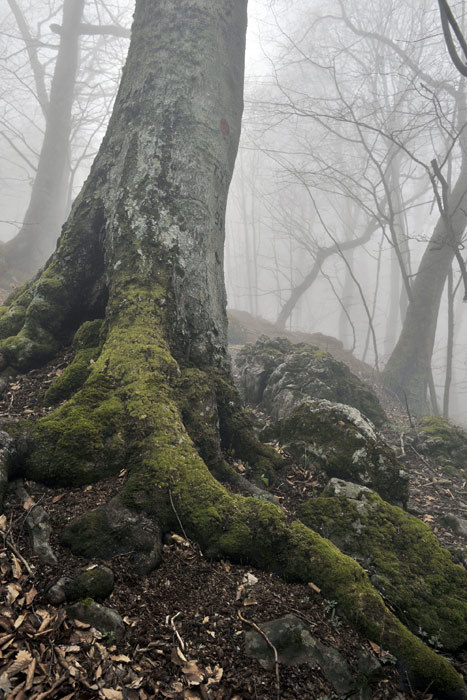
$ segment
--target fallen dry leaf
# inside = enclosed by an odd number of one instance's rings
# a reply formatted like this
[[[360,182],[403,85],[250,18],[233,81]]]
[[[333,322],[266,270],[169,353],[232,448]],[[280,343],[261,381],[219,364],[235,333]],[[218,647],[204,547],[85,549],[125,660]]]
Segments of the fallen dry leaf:
[[[7,528],[7,520],[5,514],[4,514],[0,516],[0,531],[2,532],[6,532]]]
[[[37,595],[37,590],[33,585],[32,587],[25,595],[25,600],[26,606],[29,606],[33,601]]]
[[[127,656],[122,654],[118,655],[109,657],[115,662],[126,663],[131,663],[131,659]]]
[[[179,666],[184,666],[187,662],[187,660],[183,653],[180,649],[179,647],[174,647],[172,648],[171,657],[171,662]]]
[[[33,508],[36,504],[36,503],[32,497],[30,495],[23,504],[23,509],[25,510],[29,510]]]
[[[100,691],[106,700],[123,700],[123,695],[121,691],[112,689],[107,689],[105,688]]]
[[[7,670],[7,675],[10,677],[15,675],[20,672],[22,672],[27,668],[28,668],[33,659],[33,658],[29,652],[25,650],[21,650],[17,653],[16,658]]]
[[[65,495],[65,493],[64,493],[56,495],[52,500],[52,503],[58,503]]]
[[[12,605],[21,593],[22,591],[21,587],[17,584],[13,583],[7,586],[7,603],[8,605]]]
[[[195,661],[189,661],[182,669],[182,673],[184,674],[187,681],[190,685],[199,685],[204,679],[204,675],[201,671],[197,665]]]
[[[12,572],[13,576],[15,579],[19,579],[22,575],[22,570],[20,565],[14,554],[12,554]]]
[[[21,626],[24,621],[25,617],[26,619],[26,614],[22,614],[18,616],[14,623],[14,628],[17,629]]]

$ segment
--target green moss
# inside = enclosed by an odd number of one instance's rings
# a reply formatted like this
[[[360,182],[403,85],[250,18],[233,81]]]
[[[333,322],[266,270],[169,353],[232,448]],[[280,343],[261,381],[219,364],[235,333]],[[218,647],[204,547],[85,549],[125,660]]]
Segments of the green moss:
[[[242,460],[248,467],[248,476],[264,488],[264,479],[267,479],[269,484],[273,484],[277,479],[278,473],[283,467],[283,461],[273,448],[262,443],[254,433],[252,417],[242,404],[239,395],[228,378],[219,371],[213,375],[215,386],[220,426],[221,447],[224,451]]]
[[[54,379],[46,393],[44,398],[46,405],[53,405],[71,397],[84,383],[90,374],[92,369],[92,364],[98,357],[100,352],[100,348],[88,348],[78,351],[70,364],[65,369],[62,374]]]
[[[114,585],[113,573],[108,567],[99,566],[82,572],[72,580],[70,584],[66,586],[66,596],[68,601],[75,601],[90,598],[98,601],[102,601],[112,593]]]
[[[123,431],[124,423],[124,408],[121,400],[114,392],[113,380],[97,372],[90,376],[82,390],[66,403],[50,415],[38,421],[33,437],[35,446],[27,462],[26,471],[30,478],[57,484],[82,484],[92,482],[118,471],[125,463],[126,445]]]
[[[308,501],[299,511],[299,517],[306,524],[334,542],[347,554],[357,557],[372,573],[375,586],[396,610],[400,618],[415,632],[421,629],[430,636],[439,635],[443,646],[448,649],[454,649],[465,643],[467,636],[467,574],[464,568],[454,564],[448,551],[441,548],[436,538],[424,523],[400,509],[386,503],[373,492],[365,498],[365,504],[344,498],[322,497]]]
[[[11,306],[0,306],[0,338],[3,339],[7,338],[16,334],[23,326],[26,314],[26,307],[18,305]]]
[[[425,416],[417,421],[417,433],[415,437],[418,443],[418,447],[421,451],[434,457],[440,465],[444,465],[445,468],[459,468],[464,466],[467,461],[467,433],[461,427],[457,426],[447,419],[435,416]]]
[[[77,351],[85,349],[92,349],[101,346],[104,339],[104,321],[101,319],[96,319],[91,321],[87,321],[82,324],[76,332],[73,339],[73,348]]]

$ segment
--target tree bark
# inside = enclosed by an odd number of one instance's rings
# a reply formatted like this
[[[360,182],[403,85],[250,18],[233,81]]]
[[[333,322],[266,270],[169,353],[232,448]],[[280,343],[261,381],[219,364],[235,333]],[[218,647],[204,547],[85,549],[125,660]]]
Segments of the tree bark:
[[[433,690],[462,692],[464,682],[449,664],[412,635],[386,607],[362,568],[331,544],[269,502],[232,493],[214,476],[229,478],[229,467],[222,459],[221,448],[233,450],[257,478],[272,478],[279,460],[272,449],[257,443],[231,383],[226,352],[226,319],[222,256],[226,199],[240,135],[247,0],[137,0],[129,55],[109,127],[88,179],[63,230],[57,250],[38,278],[11,296],[0,320],[2,365],[22,370],[45,361],[75,331],[76,360],[67,369],[69,398],[52,413],[38,421],[32,437],[33,448],[25,463],[25,476],[52,483],[84,484],[125,467],[129,475],[117,499],[127,507],[144,512],[157,520],[164,533],[182,528],[208,555],[249,562],[297,581],[312,581],[337,601],[350,620],[374,641],[397,654]],[[90,552],[102,532],[102,520],[95,510],[66,527],[67,539],[76,552]],[[85,357],[78,377],[69,373]],[[92,348],[92,362],[82,354]]]

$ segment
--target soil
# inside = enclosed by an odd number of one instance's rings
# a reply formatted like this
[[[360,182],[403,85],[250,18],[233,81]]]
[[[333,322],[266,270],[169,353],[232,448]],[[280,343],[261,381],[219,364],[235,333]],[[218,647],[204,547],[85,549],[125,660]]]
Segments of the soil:
[[[115,574],[115,591],[104,604],[118,610],[126,623],[127,634],[119,645],[87,626],[67,618],[65,609],[48,604],[45,591],[62,575],[71,575],[98,562],[80,559],[59,545],[59,534],[68,520],[108,501],[120,488],[127,474],[123,470],[120,475],[85,488],[52,490],[35,483],[24,483],[31,499],[24,503],[12,486],[6,499],[0,567],[4,606],[0,613],[0,698],[11,700],[75,699],[144,700],[151,698],[200,698],[204,700],[329,699],[338,697],[320,670],[306,665],[291,667],[280,666],[278,675],[243,655],[243,640],[246,629],[292,612],[306,622],[315,638],[338,649],[354,670],[358,651],[364,648],[382,661],[380,678],[371,685],[371,699],[431,698],[430,693],[400,693],[394,659],[377,645],[369,643],[335,615],[334,602],[326,600],[315,586],[285,583],[277,576],[223,561],[208,561],[195,544],[175,535],[166,540],[161,567],[143,578],[134,575],[128,555],[116,557],[109,563]],[[377,386],[391,424],[386,437],[395,445],[412,481],[409,509],[424,520],[447,547],[465,549],[466,543],[444,526],[440,517],[444,512],[465,513],[467,497],[466,481],[461,473],[447,477],[435,463],[413,451],[403,440],[408,430],[408,416]],[[45,367],[11,379],[0,398],[0,417],[35,419],[53,409],[43,404],[44,392],[71,359],[70,348]],[[274,492],[287,512],[293,513],[303,500],[320,493],[326,482],[318,473],[302,468],[285,455],[286,469]],[[51,542],[59,561],[55,567],[42,566],[33,555],[23,525],[32,505],[41,504],[49,514],[53,530]],[[467,677],[467,655],[460,654],[453,663]],[[247,574],[252,574],[258,581],[247,585]],[[245,468],[237,462],[240,473]]]

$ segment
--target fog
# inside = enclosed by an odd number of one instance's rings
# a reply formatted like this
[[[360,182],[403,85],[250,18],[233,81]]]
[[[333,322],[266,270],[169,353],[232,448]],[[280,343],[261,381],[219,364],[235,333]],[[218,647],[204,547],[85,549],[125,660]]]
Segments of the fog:
[[[454,206],[448,202],[451,191],[467,192],[465,79],[455,68],[445,46],[437,0],[336,0],[326,3],[309,0],[250,0],[243,134],[226,217],[226,281],[229,305],[291,329],[332,335],[377,370],[383,370],[398,341],[424,252],[447,247],[452,253],[439,309],[433,311],[437,325],[431,364],[438,411],[466,425],[467,381],[463,235],[467,218],[459,195]],[[30,201],[46,127],[47,107],[59,46],[63,4],[57,0],[4,0],[0,8],[0,220],[0,240],[11,240],[21,229]],[[67,211],[80,188],[105,131],[129,41],[120,29],[130,28],[133,2],[86,0],[83,19],[89,33],[81,34],[66,168],[63,177],[63,207]],[[438,222],[456,218],[453,234],[432,238]],[[462,29],[466,29],[464,1],[450,4]],[[89,26],[107,29],[90,33]],[[441,273],[433,267],[433,279]]]

